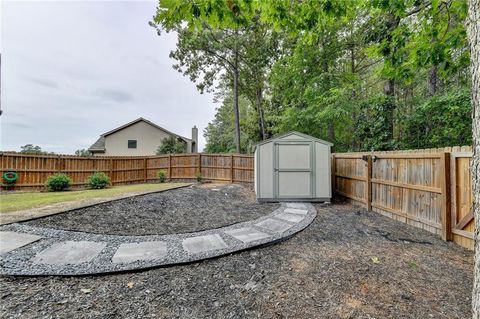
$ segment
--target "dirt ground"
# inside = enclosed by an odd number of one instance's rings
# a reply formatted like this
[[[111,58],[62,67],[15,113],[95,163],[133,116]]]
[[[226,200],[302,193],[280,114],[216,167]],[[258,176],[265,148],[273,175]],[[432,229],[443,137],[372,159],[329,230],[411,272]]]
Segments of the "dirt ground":
[[[251,189],[235,184],[202,184],[184,188],[138,196],[75,210],[30,221],[24,223],[36,226],[96,233],[126,235],[159,235],[177,233],[192,232],[222,227],[236,223],[251,220],[268,214],[278,208],[279,204],[258,204]]]
[[[452,243],[444,243],[439,237],[371,212],[367,212],[345,204],[336,204],[325,208],[318,206],[318,217],[308,228],[286,241],[273,245],[187,265],[130,273],[92,277],[64,277],[22,278],[0,277],[0,318],[449,318],[470,318],[471,287],[473,279],[473,254]]]

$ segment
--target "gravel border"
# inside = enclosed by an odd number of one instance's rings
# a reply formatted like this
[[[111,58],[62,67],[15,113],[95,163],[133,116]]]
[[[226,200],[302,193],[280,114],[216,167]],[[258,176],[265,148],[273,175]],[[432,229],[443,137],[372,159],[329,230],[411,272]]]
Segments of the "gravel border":
[[[317,213],[315,207],[308,203],[304,203],[307,214],[299,223],[288,222],[281,219],[276,219],[293,226],[280,234],[257,226],[255,224],[269,218],[274,218],[292,204],[282,203],[280,207],[268,215],[257,219],[220,228],[197,232],[166,235],[132,236],[106,235],[60,230],[48,228],[35,227],[22,224],[12,224],[0,227],[0,231],[12,231],[33,234],[45,237],[38,241],[0,256],[0,274],[18,276],[48,276],[52,275],[69,276],[88,275],[137,270],[177,264],[183,264],[216,257],[284,240],[307,227],[315,218]],[[36,254],[56,243],[63,242],[68,240],[104,242],[108,244],[103,251],[90,262],[74,265],[69,264],[61,265],[33,264],[31,260]],[[113,264],[111,259],[120,245],[124,243],[135,243],[145,241],[167,241],[167,255],[161,259],[154,259],[122,264]],[[182,239],[211,234],[219,234],[227,245],[227,248],[207,251],[195,254],[190,254],[183,250]],[[226,234],[225,231],[241,228],[248,226],[268,234],[269,237],[246,243]]]

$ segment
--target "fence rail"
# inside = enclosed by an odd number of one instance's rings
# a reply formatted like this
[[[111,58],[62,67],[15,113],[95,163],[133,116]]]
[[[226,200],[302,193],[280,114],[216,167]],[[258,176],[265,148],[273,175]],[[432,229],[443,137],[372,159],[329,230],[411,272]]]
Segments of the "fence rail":
[[[452,240],[465,247],[473,250],[473,234],[474,228],[472,208],[473,201],[470,163],[472,155],[470,146],[422,150],[385,152],[357,153],[338,153],[332,155],[332,181],[335,192],[374,211],[395,219],[440,235],[445,240]]]
[[[60,172],[67,174],[72,178],[73,185],[77,187],[84,186],[87,177],[97,171],[105,172],[110,178],[113,185],[150,182],[158,179],[157,174],[158,170],[165,170],[170,180],[186,179],[194,179],[199,171],[205,180],[230,182],[253,182],[253,156],[249,155],[233,154],[179,154],[139,157],[85,157],[62,155],[36,155],[16,153],[0,153],[0,166],[2,173],[8,170],[18,172],[18,179],[13,188],[22,190],[43,188],[46,180],[49,175]]]

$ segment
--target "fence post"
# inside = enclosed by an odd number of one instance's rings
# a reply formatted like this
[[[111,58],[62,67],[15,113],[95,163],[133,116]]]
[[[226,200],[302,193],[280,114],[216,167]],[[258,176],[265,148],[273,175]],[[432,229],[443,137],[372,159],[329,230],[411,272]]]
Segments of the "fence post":
[[[451,204],[450,173],[450,152],[444,152],[441,155],[441,163],[442,179],[441,184],[443,201],[442,199],[442,213],[441,217],[442,227],[442,239],[446,241],[452,240],[451,217]]]
[[[109,162],[110,168],[110,177],[112,185],[116,184],[115,183],[113,173],[113,158],[110,158],[110,164]]]
[[[366,198],[367,210],[370,211],[372,210],[372,185],[371,181],[372,173],[372,157],[371,155],[367,155],[367,167],[366,186]]]
[[[336,184],[336,163],[335,154],[332,154],[331,159],[331,192],[332,198],[335,194]]]
[[[144,158],[144,183],[148,182],[147,181],[147,158]]]
[[[65,169],[65,162],[64,158],[60,155],[58,157],[59,165],[59,169],[58,167],[59,172],[64,173]]]
[[[232,153],[230,156],[230,182],[233,183],[234,179],[234,158]]]
[[[172,174],[171,169],[172,169],[171,162],[171,154],[169,154],[168,157],[168,172],[169,180],[170,182],[172,178]]]
[[[201,174],[201,153],[199,153],[198,156],[198,173]]]

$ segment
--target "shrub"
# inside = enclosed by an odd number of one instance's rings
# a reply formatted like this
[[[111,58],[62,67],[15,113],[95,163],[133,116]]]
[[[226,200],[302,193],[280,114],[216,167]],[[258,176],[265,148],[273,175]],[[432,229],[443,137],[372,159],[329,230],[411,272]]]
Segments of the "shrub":
[[[95,189],[102,189],[110,185],[110,179],[105,173],[101,172],[95,172],[95,173],[89,176],[86,181],[88,188]]]
[[[157,175],[159,179],[160,183],[164,183],[166,181],[167,177],[167,172],[164,170],[159,170],[157,173]]]
[[[71,187],[72,182],[71,178],[67,175],[62,173],[57,173],[52,175],[51,175],[47,178],[46,185],[47,189],[50,191],[62,191],[67,189]]]
[[[201,182],[202,180],[202,174],[201,172],[197,172],[196,174],[195,172],[195,175],[197,182]]]

